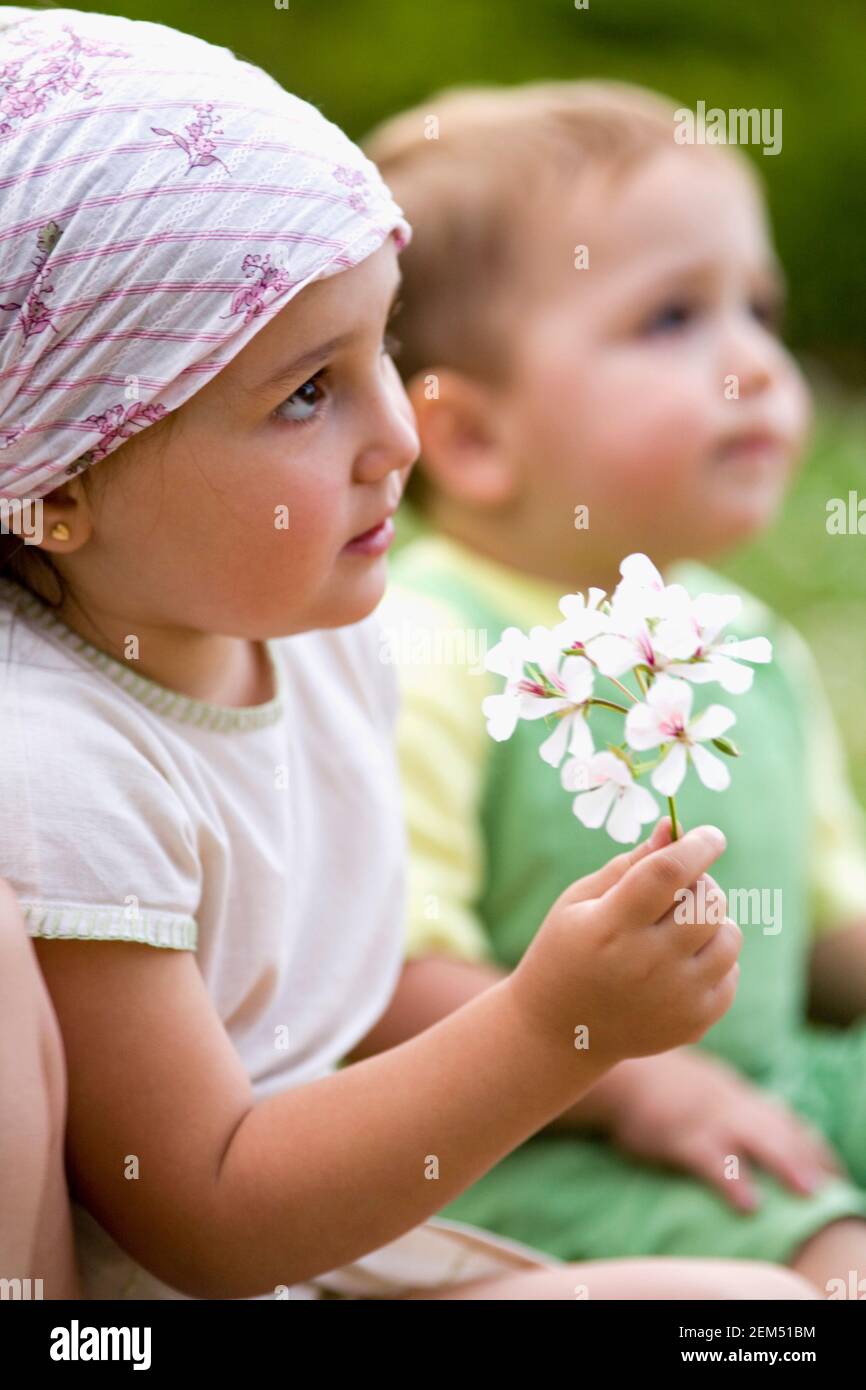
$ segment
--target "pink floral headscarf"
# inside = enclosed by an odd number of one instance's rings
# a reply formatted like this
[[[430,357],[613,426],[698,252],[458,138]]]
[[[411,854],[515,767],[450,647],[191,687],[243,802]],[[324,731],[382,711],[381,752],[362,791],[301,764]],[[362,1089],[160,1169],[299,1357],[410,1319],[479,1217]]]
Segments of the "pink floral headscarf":
[[[392,233],[401,247],[411,232],[374,166],[348,138],[313,107],[285,91],[267,74],[224,49],[158,24],[64,9],[42,11],[12,7],[0,14],[0,498],[40,498],[188,399],[306,284],[361,263]]]

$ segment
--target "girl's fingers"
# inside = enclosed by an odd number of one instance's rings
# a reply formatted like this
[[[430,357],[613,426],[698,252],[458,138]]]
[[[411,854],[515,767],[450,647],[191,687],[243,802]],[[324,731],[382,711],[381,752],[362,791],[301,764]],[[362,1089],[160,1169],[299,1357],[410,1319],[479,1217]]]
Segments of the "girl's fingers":
[[[682,890],[694,886],[697,880],[721,854],[727,844],[721,831],[711,826],[702,826],[688,832],[683,838],[645,855],[627,867],[621,878],[604,896],[614,918],[625,924],[643,925],[658,922],[674,907],[676,894]],[[700,926],[684,930],[700,932]]]
[[[616,856],[599,870],[576,881],[566,892],[567,902],[573,904],[599,897],[620,881],[625,873],[649,854],[670,842],[671,824],[669,817],[664,817],[657,822],[650,837],[644,842],[632,849]]]
[[[683,954],[693,956],[702,973],[711,978],[720,978],[736,961],[742,942],[742,933],[738,925],[726,916],[727,900],[721,889],[708,875],[702,875],[699,881],[677,895],[677,905],[661,919],[657,926],[678,934]]]
[[[695,947],[693,952],[696,966],[713,974],[730,969],[739,956],[743,940],[743,932],[737,923],[726,916],[714,912],[707,915],[706,929],[712,929],[713,933],[707,941]],[[726,909],[726,899],[721,894],[721,912]]]

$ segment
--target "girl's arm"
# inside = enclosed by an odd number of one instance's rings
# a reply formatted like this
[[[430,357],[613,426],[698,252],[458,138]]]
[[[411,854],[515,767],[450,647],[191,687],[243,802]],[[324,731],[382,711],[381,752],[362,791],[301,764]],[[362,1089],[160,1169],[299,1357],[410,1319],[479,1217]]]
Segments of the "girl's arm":
[[[721,833],[701,827],[656,852],[656,836],[566,890],[554,904],[516,970],[416,1038],[329,1076],[254,1104],[249,1078],[212,1006],[193,954],[129,943],[37,940],[35,946],[62,1030],[68,1066],[68,1162],[74,1193],[128,1253],[165,1282],[199,1297],[240,1297],[311,1278],[378,1248],[430,1216],[576,1099],[617,1061],[696,1040],[731,1004],[742,932],[715,910],[725,899],[711,882],[712,922],[678,929],[671,914],[676,892],[695,882],[725,847]]]
[[[384,1015],[346,1058],[347,1062],[355,1062],[392,1048],[430,1027],[490,987],[508,978],[509,971],[501,966],[453,958],[443,953],[409,959],[405,963],[395,992]],[[608,1130],[616,1107],[619,1103],[619,1076],[633,1064],[621,1062],[594,1084],[588,1092],[552,1121],[551,1128],[559,1130]],[[653,1059],[643,1059],[643,1069],[651,1066]]]
[[[523,1022],[505,982],[407,1044],[333,1075],[255,1103],[247,1075],[214,1011],[192,954],[130,943],[34,940],[34,945],[60,1021],[69,1071],[67,1158],[72,1191],[133,1258],[170,1285],[199,1298],[244,1297],[301,1281],[351,1261],[392,1240],[439,1209],[592,1084],[603,1068],[586,1052],[560,1056]],[[433,1158],[438,1164],[438,1178],[427,1177]]]

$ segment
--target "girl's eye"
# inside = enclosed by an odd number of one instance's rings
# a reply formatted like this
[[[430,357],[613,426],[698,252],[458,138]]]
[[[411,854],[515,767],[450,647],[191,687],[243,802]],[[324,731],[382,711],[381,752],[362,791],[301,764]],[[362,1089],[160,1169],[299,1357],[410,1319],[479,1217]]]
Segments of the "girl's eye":
[[[646,321],[643,331],[649,334],[661,334],[675,332],[685,327],[694,317],[694,310],[689,304],[678,302],[672,302],[656,312]]]
[[[302,423],[314,417],[322,401],[321,372],[317,374],[305,382],[281,403],[274,412],[279,418],[297,423]]]

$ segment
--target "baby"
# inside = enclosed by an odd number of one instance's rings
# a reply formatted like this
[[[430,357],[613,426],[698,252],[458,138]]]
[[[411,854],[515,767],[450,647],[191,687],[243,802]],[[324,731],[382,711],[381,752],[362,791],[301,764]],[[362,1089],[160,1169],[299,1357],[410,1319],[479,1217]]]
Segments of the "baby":
[[[645,91],[603,82],[446,92],[384,125],[366,144],[419,231],[405,258],[401,316],[402,372],[419,421],[422,461],[410,485],[420,528],[396,557],[386,614],[404,689],[400,739],[412,857],[408,963],[391,1014],[369,1045],[391,1045],[516,969],[533,938],[540,905],[571,878],[603,863],[610,841],[571,818],[565,792],[539,757],[539,727],[524,723],[508,742],[494,743],[485,730],[482,700],[503,685],[477,658],[509,626],[555,625],[560,595],[596,585],[612,590],[624,555],[643,551],[693,594],[735,587],[701,564],[770,525],[785,494],[810,419],[806,387],[777,334],[782,285],[757,182],[747,162],[729,149],[676,143],[674,105]],[[729,841],[718,881],[750,903],[773,905],[746,924],[738,999],[700,1047],[620,1066],[556,1124],[508,1157],[447,1210],[569,1258],[668,1252],[736,1255],[792,1263],[830,1294],[851,1269],[866,1270],[866,1024],[866,862],[862,819],[845,777],[839,740],[805,644],[757,600],[745,594],[734,636],[770,635],[776,659],[736,701],[738,761],[730,790],[720,797],[691,772],[677,800],[685,825],[717,819]],[[597,748],[618,728],[613,713],[593,713]],[[695,711],[720,695],[715,685],[693,687]],[[807,1001],[815,1017],[852,1026],[836,1032],[808,1020]]]

